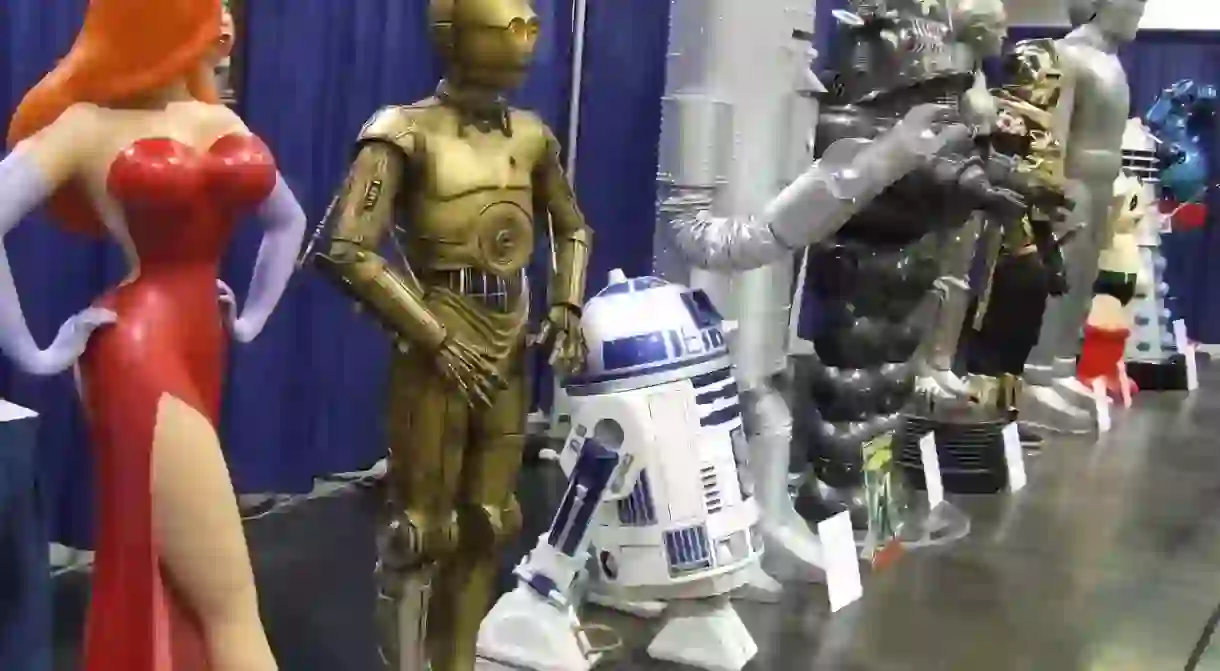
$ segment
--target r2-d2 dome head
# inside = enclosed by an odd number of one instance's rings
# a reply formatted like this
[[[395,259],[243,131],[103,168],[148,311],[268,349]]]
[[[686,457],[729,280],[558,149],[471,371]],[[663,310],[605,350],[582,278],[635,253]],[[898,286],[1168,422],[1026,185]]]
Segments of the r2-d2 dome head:
[[[586,368],[579,378],[571,379],[569,385],[580,386],[594,385],[605,392],[642,388],[698,374],[703,368],[722,367],[729,356],[721,326],[722,318],[704,292],[668,282],[655,277],[628,278],[618,269],[610,272],[609,284],[587,302],[583,309],[582,328],[589,352]]]

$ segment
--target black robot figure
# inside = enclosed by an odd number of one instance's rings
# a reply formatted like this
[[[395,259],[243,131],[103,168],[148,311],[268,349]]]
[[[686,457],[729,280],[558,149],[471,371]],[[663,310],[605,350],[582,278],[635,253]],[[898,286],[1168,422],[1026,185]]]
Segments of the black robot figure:
[[[936,233],[965,225],[976,210],[987,212],[993,221],[1019,221],[1027,207],[1013,160],[987,150],[987,138],[975,138],[947,147],[871,202],[832,238],[810,249],[806,294],[816,297],[821,319],[811,338],[816,354],[808,372],[808,402],[801,421],[815,475],[822,484],[836,490],[858,491],[863,482],[863,448],[867,443],[903,428],[903,413],[915,393],[916,353],[933,325],[925,311],[941,272]],[[837,12],[839,46],[835,69],[822,77],[829,89],[822,103],[814,150],[819,154],[838,140],[855,137],[872,138],[884,132],[913,107],[933,103],[944,105],[944,123],[963,123],[957,103],[974,82],[974,73],[960,68],[949,52],[949,11],[936,0],[892,0],[884,2],[857,0],[850,11]]]

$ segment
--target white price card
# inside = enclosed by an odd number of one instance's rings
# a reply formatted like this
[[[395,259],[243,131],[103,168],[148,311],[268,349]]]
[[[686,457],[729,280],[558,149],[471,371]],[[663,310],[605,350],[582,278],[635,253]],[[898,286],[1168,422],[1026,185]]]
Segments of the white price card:
[[[1106,386],[1106,382],[1104,377],[1097,377],[1092,382],[1092,392],[1095,409],[1097,429],[1099,433],[1107,433],[1112,427],[1112,420],[1110,410],[1110,403]]]
[[[863,588],[860,570],[860,561],[849,511],[845,511],[818,523],[818,534],[823,546],[829,600],[831,612],[836,612],[863,597]]]
[[[1178,319],[1173,322],[1173,330],[1176,348],[1185,358],[1187,382],[1187,391],[1195,391],[1198,387],[1198,369],[1195,349],[1189,340],[1184,320]]]
[[[944,501],[945,494],[934,432],[927,432],[919,441],[923,473],[925,481],[929,510],[933,510]]]
[[[1027,483],[1027,477],[1024,459],[1024,452],[1019,433],[1017,422],[1011,422],[1002,430],[1002,435],[1005,459],[1008,473],[1008,486],[1010,491],[1015,493],[1023,489]]]
[[[1118,368],[1118,377],[1121,390],[1121,398],[1123,407],[1128,409],[1132,407],[1133,403],[1130,379],[1127,370],[1126,362],[1120,362]]]

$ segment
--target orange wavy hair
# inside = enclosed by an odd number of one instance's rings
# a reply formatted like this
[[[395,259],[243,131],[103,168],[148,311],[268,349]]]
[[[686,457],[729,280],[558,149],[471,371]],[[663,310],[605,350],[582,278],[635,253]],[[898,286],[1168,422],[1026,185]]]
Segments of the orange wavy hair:
[[[216,45],[221,33],[222,0],[90,0],[81,30],[67,55],[22,99],[10,123],[7,139],[9,149],[55,122],[63,112],[76,103],[117,104],[173,83],[176,79],[185,77],[191,95],[202,102],[219,102],[212,74],[199,67],[208,49]],[[99,217],[79,182],[68,182],[47,201],[51,213],[67,230],[98,235],[104,231]]]

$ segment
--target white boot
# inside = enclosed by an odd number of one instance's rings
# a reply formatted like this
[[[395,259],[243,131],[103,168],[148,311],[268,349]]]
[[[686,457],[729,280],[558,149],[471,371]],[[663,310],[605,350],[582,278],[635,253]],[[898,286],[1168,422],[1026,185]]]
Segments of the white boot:
[[[1096,429],[1096,420],[1091,405],[1083,407],[1069,400],[1053,386],[1025,384],[1022,387],[1018,403],[1021,419],[1031,426],[1054,432],[1073,434],[1087,434]]]

